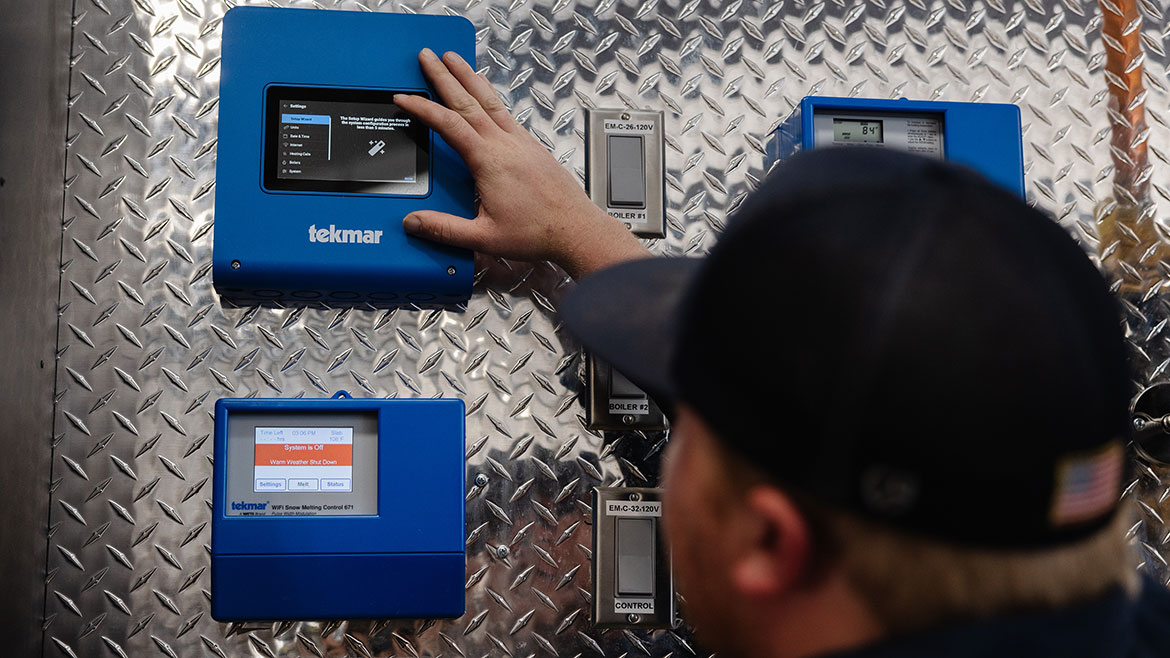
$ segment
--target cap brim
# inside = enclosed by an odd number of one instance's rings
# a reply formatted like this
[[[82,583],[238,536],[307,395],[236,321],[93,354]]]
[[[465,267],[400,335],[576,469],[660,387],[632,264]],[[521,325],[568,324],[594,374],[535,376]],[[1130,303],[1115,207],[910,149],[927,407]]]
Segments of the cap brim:
[[[565,323],[591,353],[609,364],[646,392],[664,409],[672,406],[677,392],[671,376],[671,361],[678,334],[680,302],[702,260],[692,258],[649,258],[623,263],[597,272],[581,280],[576,288],[561,302],[560,311]]]

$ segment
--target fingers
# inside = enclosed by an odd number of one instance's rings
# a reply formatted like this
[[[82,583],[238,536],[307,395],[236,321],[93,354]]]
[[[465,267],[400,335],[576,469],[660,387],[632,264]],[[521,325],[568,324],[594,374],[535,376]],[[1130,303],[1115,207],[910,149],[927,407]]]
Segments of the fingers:
[[[512,131],[519,126],[511,116],[497,94],[493,86],[482,76],[476,73],[465,59],[453,52],[447,52],[442,56],[442,61],[460,84],[478,103],[495,124],[505,131]]]
[[[438,92],[440,97],[448,107],[456,112],[481,134],[486,130],[496,127],[495,122],[485,111],[478,100],[470,94],[464,86],[452,73],[444,62],[428,48],[424,48],[419,54],[420,65],[425,75]]]
[[[417,118],[441,136],[449,144],[470,164],[475,158],[475,154],[481,149],[483,140],[478,132],[456,112],[422,96],[409,94],[396,94],[393,98],[393,102]]]
[[[403,226],[407,234],[445,244],[476,250],[482,246],[483,238],[479,222],[436,211],[420,210],[408,214],[403,221]]]

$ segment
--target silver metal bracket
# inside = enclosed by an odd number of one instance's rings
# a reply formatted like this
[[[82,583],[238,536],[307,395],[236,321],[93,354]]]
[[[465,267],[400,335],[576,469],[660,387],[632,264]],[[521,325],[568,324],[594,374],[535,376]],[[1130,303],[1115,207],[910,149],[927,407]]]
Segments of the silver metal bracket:
[[[587,109],[585,137],[586,151],[586,187],[594,203],[625,224],[636,236],[648,238],[665,238],[665,184],[664,115],[662,111],[643,111],[612,109]]]
[[[652,628],[672,628],[675,620],[673,579],[670,554],[661,537],[662,490],[653,488],[594,488],[593,493],[593,622],[599,627]]]

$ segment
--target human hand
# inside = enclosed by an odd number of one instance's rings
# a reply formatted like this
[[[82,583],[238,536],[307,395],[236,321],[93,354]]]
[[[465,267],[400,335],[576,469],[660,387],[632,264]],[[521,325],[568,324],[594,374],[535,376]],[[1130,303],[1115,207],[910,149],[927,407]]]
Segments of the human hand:
[[[549,260],[563,267],[574,279],[620,261],[649,257],[649,252],[622,224],[591,202],[572,174],[558,163],[551,153],[511,117],[489,82],[453,51],[446,53],[442,59],[426,48],[419,55],[420,66],[447,107],[418,95],[395,95],[394,102],[434,130],[465,159],[479,192],[479,212],[473,220],[431,210],[414,211],[403,218],[404,230],[413,235],[498,256],[522,260]]]

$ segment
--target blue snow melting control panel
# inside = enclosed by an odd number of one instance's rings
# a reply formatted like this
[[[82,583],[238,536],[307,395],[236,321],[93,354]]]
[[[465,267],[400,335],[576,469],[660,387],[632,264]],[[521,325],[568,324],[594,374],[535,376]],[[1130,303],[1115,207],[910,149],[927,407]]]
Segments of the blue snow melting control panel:
[[[1020,112],[1017,106],[1009,104],[822,97],[809,96],[773,134],[768,145],[769,165],[798,151],[835,146],[896,149],[964,164],[1024,198],[1025,194]]]
[[[226,301],[239,304],[267,303],[394,306],[407,304],[451,306],[466,302],[472,290],[473,254],[405,235],[401,219],[412,210],[432,209],[467,217],[474,216],[474,185],[464,162],[442,139],[392,101],[397,93],[437,98],[419,70],[419,50],[455,51],[474,66],[474,26],[462,17],[236,6],[226,13],[223,26],[212,282]]]
[[[465,612],[464,404],[458,399],[353,399],[342,393],[330,399],[221,399],[216,403],[211,554],[211,616],[221,621],[378,618],[455,618]]]

